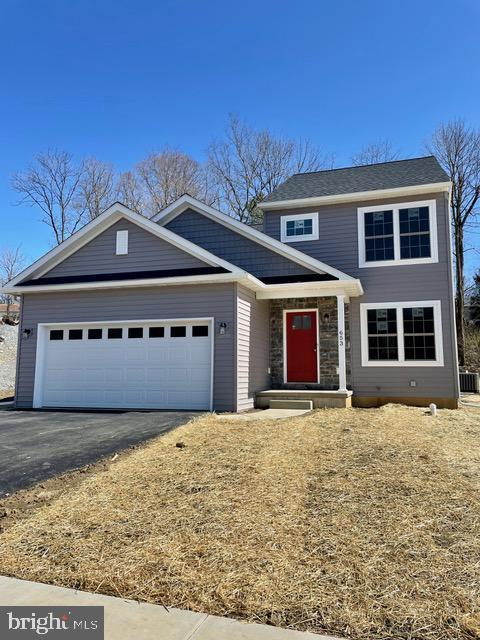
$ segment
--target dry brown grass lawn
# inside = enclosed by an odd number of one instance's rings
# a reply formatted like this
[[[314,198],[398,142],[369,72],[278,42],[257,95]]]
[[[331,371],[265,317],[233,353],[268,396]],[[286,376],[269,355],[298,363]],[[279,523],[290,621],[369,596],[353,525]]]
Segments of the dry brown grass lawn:
[[[222,615],[317,632],[325,631],[358,639],[467,639],[480,638],[479,588],[480,582],[480,410],[440,411],[437,419],[425,415],[422,409],[387,406],[379,410],[319,410],[306,417],[276,422],[231,422],[212,417],[201,418],[117,460],[5,531],[0,537],[0,573]],[[184,449],[174,446],[179,441],[186,443]]]

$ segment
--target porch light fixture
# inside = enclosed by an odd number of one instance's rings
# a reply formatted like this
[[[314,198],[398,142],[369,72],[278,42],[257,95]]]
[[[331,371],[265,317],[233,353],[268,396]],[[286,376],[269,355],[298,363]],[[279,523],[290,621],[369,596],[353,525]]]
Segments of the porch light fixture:
[[[32,330],[30,329],[25,329],[22,331],[22,335],[24,339],[28,339],[31,335],[32,334]]]
[[[221,322],[219,326],[219,334],[221,335],[225,335],[226,333],[227,323],[225,322]]]

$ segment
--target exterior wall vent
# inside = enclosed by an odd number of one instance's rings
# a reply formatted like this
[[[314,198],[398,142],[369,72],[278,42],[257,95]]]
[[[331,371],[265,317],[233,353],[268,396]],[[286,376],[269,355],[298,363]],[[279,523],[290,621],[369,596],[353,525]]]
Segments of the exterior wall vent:
[[[128,230],[121,230],[117,231],[116,238],[116,255],[128,255]]]

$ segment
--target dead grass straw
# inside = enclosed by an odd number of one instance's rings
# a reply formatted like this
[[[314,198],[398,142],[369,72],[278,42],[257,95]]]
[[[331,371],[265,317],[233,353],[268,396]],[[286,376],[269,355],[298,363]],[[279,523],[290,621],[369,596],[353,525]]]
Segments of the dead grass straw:
[[[107,470],[93,475],[0,536],[0,573],[56,584],[304,630],[349,636],[358,640],[394,638],[439,640],[480,638],[479,584],[480,572],[480,410],[440,411],[437,419],[425,415],[422,409],[388,406],[377,410],[320,410],[307,417],[275,422],[232,422],[213,417],[199,419],[112,463]],[[184,448],[175,447],[177,440],[186,443]]]

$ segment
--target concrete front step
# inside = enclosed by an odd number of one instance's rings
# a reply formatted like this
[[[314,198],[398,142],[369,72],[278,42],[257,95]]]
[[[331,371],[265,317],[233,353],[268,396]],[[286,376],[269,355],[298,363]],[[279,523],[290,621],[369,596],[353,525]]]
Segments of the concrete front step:
[[[313,401],[305,399],[306,400],[284,399],[270,399],[269,403],[270,409],[286,409],[309,410],[313,410]]]
[[[267,408],[272,407],[271,402],[275,400],[288,401],[311,401],[314,409],[325,408],[346,408],[352,406],[352,391],[318,390],[275,389],[258,392],[256,395],[256,408]]]

